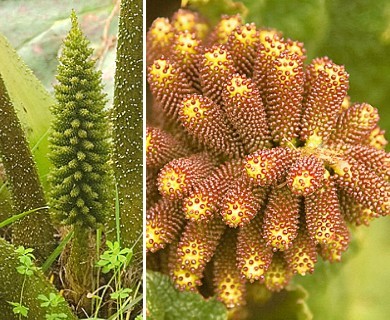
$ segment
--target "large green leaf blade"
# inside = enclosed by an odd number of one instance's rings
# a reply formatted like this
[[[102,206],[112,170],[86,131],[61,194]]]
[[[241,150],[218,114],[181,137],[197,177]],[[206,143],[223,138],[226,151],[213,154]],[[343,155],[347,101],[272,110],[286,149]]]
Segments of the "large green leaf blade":
[[[45,177],[48,172],[49,165],[49,161],[47,157],[48,147],[47,133],[49,128],[51,116],[49,107],[55,103],[53,98],[45,89],[39,81],[21,59],[5,37],[0,34],[0,73],[3,79],[11,100],[17,112],[22,125],[24,127],[30,147],[34,149],[34,154],[40,176]]]
[[[146,275],[147,285],[147,307],[149,315],[147,319],[156,320],[189,320],[196,319],[219,320],[223,320],[227,319],[227,311],[223,304],[214,299],[205,300],[203,297],[196,293],[184,292],[178,292],[173,286],[168,276],[162,274],[157,272],[148,271]]]

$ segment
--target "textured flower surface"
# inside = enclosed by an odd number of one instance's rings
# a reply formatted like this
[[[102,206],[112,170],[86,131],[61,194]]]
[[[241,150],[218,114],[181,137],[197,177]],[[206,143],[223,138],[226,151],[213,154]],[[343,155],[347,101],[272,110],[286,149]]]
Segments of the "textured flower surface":
[[[147,130],[147,233],[148,267],[170,274],[178,289],[196,291],[209,295],[211,286],[216,297],[230,308],[245,304],[245,282],[261,281],[271,291],[283,290],[295,274],[305,275],[314,272],[318,257],[331,262],[340,261],[350,242],[350,226],[368,224],[372,219],[390,214],[389,185],[390,159],[384,148],[387,143],[379,126],[377,109],[367,103],[352,103],[347,93],[349,84],[346,69],[326,57],[306,61],[303,43],[281,37],[281,32],[243,23],[239,16],[223,16],[217,25],[209,29],[198,13],[180,9],[171,19],[157,19],[150,28],[147,38],[148,80],[153,99]]]
[[[49,179],[51,184],[51,208],[60,221],[66,224],[76,224],[81,226],[94,228],[98,225],[103,223],[110,208],[110,200],[112,193],[110,188],[111,178],[111,171],[108,163],[109,157],[108,127],[106,114],[104,108],[106,101],[102,89],[101,76],[100,72],[95,71],[95,61],[91,59],[93,50],[89,46],[89,42],[85,37],[79,27],[75,13],[71,13],[72,27],[64,42],[57,78],[59,83],[55,87],[55,95],[58,102],[52,109],[54,120],[52,124],[51,147],[50,158],[53,164]]]

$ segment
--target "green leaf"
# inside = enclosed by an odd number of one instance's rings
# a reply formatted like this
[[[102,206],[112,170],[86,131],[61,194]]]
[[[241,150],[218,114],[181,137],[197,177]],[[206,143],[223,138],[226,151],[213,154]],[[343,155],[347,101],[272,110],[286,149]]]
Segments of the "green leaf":
[[[307,291],[300,285],[290,285],[284,290],[277,293],[273,293],[266,289],[265,285],[259,283],[247,284],[247,301],[246,305],[236,310],[232,310],[233,314],[232,317],[233,319],[243,313],[247,315],[244,319],[249,320],[257,320],[261,314],[261,320],[282,320],[286,319],[297,320],[310,320],[314,318],[308,306],[307,301],[309,296]]]
[[[41,266],[43,272],[46,272],[50,268],[53,263],[62,252],[64,248],[67,244],[73,237],[74,233],[74,231],[70,231],[66,236],[60,243],[56,248],[50,255],[43,264],[42,267]]]
[[[29,308],[26,307],[19,303],[13,302],[7,302],[11,305],[15,307],[12,309],[14,314],[19,314],[25,317],[27,317],[29,309]]]
[[[35,250],[31,248],[24,248],[23,246],[19,246],[15,251],[17,253],[21,256],[28,256],[34,259],[34,255],[33,257],[32,252]]]
[[[40,176],[45,177],[48,172],[49,162],[47,155],[48,149],[47,132],[49,127],[51,116],[49,108],[54,102],[52,96],[46,91],[42,85],[20,58],[4,36],[0,34],[0,72],[11,100],[17,112],[21,123],[27,133],[28,140],[31,148],[34,148],[34,154]]]
[[[43,301],[41,304],[42,307],[57,307],[59,304],[64,302],[64,298],[61,295],[53,293],[50,293],[48,297],[42,294],[38,295],[37,299]]]
[[[46,314],[45,317],[46,320],[53,320],[68,319],[67,315],[63,313],[55,313],[51,314]]]
[[[162,274],[157,272],[148,271],[146,275],[147,286],[147,307],[149,314],[148,318],[152,320],[184,320],[197,319],[220,320],[227,319],[227,311],[223,304],[217,301],[213,298],[206,300],[199,294],[187,292],[178,292],[173,286],[168,276]]]
[[[18,214],[16,214],[5,220],[1,222],[0,223],[0,228],[4,227],[26,216],[30,214],[38,211],[43,209],[47,209],[48,207],[46,206],[44,207],[42,207],[26,211],[22,213]],[[33,250],[32,248],[31,250]]]
[[[30,267],[23,265],[16,267],[17,272],[23,275],[29,276],[33,275],[33,271]]]
[[[115,299],[113,300],[120,299],[124,299],[128,297],[132,291],[130,288],[122,288],[110,294],[111,299]]]

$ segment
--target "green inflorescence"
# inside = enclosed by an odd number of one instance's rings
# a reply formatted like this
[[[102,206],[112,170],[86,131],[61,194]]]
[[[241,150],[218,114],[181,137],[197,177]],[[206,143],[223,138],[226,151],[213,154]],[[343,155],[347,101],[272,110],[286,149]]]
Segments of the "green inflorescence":
[[[75,224],[90,227],[95,227],[104,222],[106,213],[110,209],[112,196],[111,171],[108,163],[109,155],[108,127],[106,113],[104,109],[106,101],[101,80],[101,73],[95,70],[95,62],[91,58],[93,50],[89,47],[89,42],[85,37],[79,27],[74,11],[71,16],[72,26],[70,31],[64,42],[57,78],[59,82],[55,87],[55,95],[58,102],[52,109],[54,120],[52,124],[51,145],[51,152],[50,156],[53,166],[49,180],[51,184],[51,207],[57,217],[65,224]]]

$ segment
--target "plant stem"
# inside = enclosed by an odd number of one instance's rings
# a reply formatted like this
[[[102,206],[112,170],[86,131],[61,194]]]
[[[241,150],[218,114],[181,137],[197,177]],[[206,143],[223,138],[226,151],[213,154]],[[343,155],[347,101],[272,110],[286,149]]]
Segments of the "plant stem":
[[[81,306],[86,310],[92,310],[91,300],[86,297],[88,292],[93,292],[94,283],[94,264],[96,260],[94,248],[94,242],[92,239],[92,232],[79,225],[74,225],[74,234],[69,255],[67,258],[65,269],[66,273],[66,280],[71,291],[72,299],[78,302],[79,306]]]
[[[115,79],[115,93],[113,115],[113,131],[114,147],[113,158],[121,211],[121,239],[123,247],[131,247],[142,232],[143,186],[143,169],[142,165],[143,153],[143,74],[142,70],[143,66],[143,9],[142,0],[123,0],[121,4],[117,53],[117,63]],[[138,243],[134,251],[136,255],[142,255],[142,243]]]
[[[26,275],[25,273],[23,280],[22,286],[21,288],[20,295],[19,304],[22,305],[23,300],[23,296],[24,290],[26,279]],[[21,319],[21,314],[19,314],[19,319]]]

